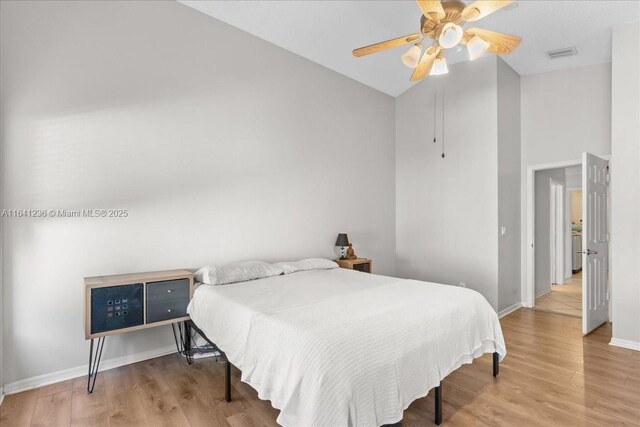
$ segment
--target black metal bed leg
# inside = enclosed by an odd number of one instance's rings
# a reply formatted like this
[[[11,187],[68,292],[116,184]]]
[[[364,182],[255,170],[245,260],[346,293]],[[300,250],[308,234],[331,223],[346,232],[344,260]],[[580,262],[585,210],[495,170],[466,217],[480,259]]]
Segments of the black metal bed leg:
[[[494,352],[493,355],[493,377],[497,377],[499,373],[499,354],[496,352]]]
[[[184,351],[187,358],[187,360],[188,364],[192,364],[193,361],[192,356],[192,339],[191,328],[188,322],[186,320],[184,323]]]
[[[442,422],[442,383],[441,381],[439,386],[435,388],[435,419],[434,421],[436,425],[440,425]]]
[[[97,338],[97,343],[95,347],[95,355],[94,352],[94,339],[90,339],[90,346],[89,365],[88,369],[87,390],[87,394],[93,393],[99,368],[99,366],[106,336],[101,337]]]
[[[231,394],[231,363],[228,359],[225,353],[216,346],[197,326],[194,322],[190,320],[185,322],[185,328],[189,327],[189,338],[191,335],[191,328],[202,337],[206,341],[219,353],[220,357],[225,363],[225,401],[228,402],[232,401]],[[189,341],[189,347],[192,343]]]
[[[225,398],[226,402],[230,402],[231,400],[231,364],[227,359],[225,362]]]

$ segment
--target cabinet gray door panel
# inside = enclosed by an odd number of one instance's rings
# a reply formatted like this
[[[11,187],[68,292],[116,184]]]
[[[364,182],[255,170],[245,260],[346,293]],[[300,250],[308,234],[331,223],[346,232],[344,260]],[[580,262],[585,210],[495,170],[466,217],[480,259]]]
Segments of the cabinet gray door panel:
[[[188,299],[183,300],[169,301],[164,301],[154,304],[147,304],[147,323],[152,323],[175,318],[183,317],[187,315],[186,311],[188,303]]]
[[[190,283],[188,279],[179,279],[175,280],[154,282],[148,282],[146,286],[146,293],[147,323],[151,323],[186,316],[186,309],[189,302],[189,285]]]
[[[177,280],[150,282],[147,283],[147,300],[151,302],[174,300],[180,298],[189,298],[189,279],[179,279]]]

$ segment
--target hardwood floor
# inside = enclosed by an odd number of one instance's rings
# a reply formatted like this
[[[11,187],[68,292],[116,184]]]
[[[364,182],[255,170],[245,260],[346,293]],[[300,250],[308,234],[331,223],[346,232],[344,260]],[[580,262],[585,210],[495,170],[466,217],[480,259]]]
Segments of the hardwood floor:
[[[548,293],[536,299],[535,306],[535,310],[551,312],[581,318],[582,316],[582,272],[573,275],[562,285],[551,285],[551,291]]]
[[[508,351],[497,379],[491,376],[491,355],[486,355],[452,373],[443,381],[443,426],[601,426],[640,425],[640,352],[609,346],[611,327],[606,324],[583,339],[580,330],[580,319],[525,309],[521,309],[501,319]],[[227,404],[223,399],[223,364],[204,359],[189,367],[178,355],[170,355],[99,373],[93,396],[85,394],[86,378],[80,378],[8,396],[0,408],[0,423],[1,427],[18,426],[232,426],[274,426],[278,411],[272,408],[269,402],[261,401],[253,389],[239,381],[239,371],[233,370],[233,401]],[[433,395],[427,397],[416,401],[405,412],[402,426],[433,425]]]

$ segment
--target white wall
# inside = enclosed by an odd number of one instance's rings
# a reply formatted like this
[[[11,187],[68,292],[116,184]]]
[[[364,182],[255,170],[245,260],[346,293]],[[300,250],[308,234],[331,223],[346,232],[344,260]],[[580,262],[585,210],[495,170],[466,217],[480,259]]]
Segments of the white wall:
[[[498,234],[497,117],[497,62],[494,56],[453,65],[446,76],[431,77],[396,98],[396,219],[397,272],[399,276],[455,285],[465,281],[467,287],[480,291],[494,307],[498,306],[497,284],[498,278]],[[438,93],[437,106],[441,108],[441,91],[445,92],[445,135],[446,157],[441,159],[441,110],[436,117],[438,143],[433,143],[433,116],[434,90]]]
[[[528,166],[581,159],[581,153],[586,151],[596,155],[607,155],[611,153],[611,64],[606,63],[571,69],[521,77],[521,157],[521,190],[522,276],[523,298],[525,294],[527,255],[531,243],[527,237],[527,190],[526,192]]]
[[[640,239],[640,77],[640,23],[615,28],[613,32],[612,73],[612,147],[611,170],[611,260],[613,344],[633,347],[640,351]]]
[[[520,281],[520,208],[519,204],[520,192],[521,123],[520,110],[521,105],[520,94],[520,77],[503,59],[497,58],[498,130],[498,225],[505,228],[505,234],[500,233],[498,240],[498,310],[504,310],[522,301]]]
[[[394,99],[176,2],[2,2],[2,207],[7,208],[121,208],[130,211],[127,219],[7,219],[3,220],[4,372],[7,383],[88,363],[88,345],[83,336],[83,276],[188,267],[245,259],[281,260],[317,256],[331,257],[337,232],[348,232],[358,254],[372,258],[377,273],[395,274],[395,205]],[[169,346],[174,342],[169,327],[107,338],[104,358],[109,359]],[[474,163],[479,156],[496,157],[479,140],[465,162]],[[456,163],[455,148],[448,163]],[[496,167],[489,158],[486,167]]]
[[[535,174],[535,270],[534,280],[536,297],[546,293],[550,290],[551,282],[551,237],[550,233],[551,225],[551,214],[550,210],[551,204],[550,179],[565,185],[565,168],[558,168],[538,171]]]

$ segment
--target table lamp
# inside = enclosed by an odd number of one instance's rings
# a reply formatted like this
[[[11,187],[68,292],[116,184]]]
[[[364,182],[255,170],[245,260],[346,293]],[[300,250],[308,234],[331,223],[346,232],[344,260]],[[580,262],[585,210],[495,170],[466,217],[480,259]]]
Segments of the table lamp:
[[[341,247],[342,254],[340,258],[342,260],[347,259],[345,258],[344,249],[345,247],[349,246],[349,242],[347,234],[343,233],[339,233],[341,234],[338,234],[335,246]]]

